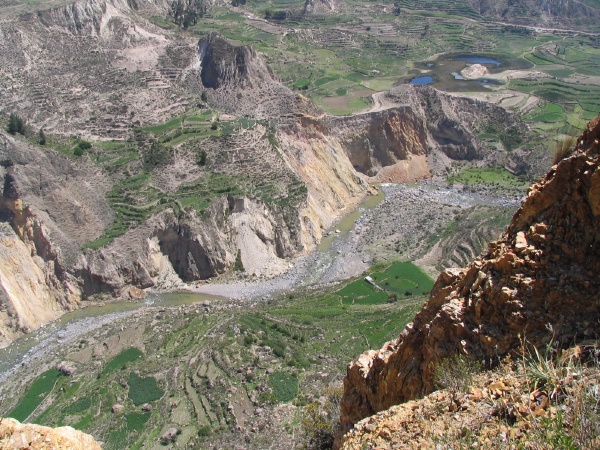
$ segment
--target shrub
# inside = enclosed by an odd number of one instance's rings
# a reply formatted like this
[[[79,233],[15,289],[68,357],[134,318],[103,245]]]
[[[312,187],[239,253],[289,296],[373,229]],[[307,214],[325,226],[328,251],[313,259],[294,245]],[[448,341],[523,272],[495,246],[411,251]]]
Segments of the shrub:
[[[79,147],[83,150],[87,150],[91,148],[92,146],[93,145],[89,142],[84,140],[82,140],[78,143],[78,147]]]
[[[207,161],[207,154],[205,150],[201,150],[199,156],[197,163],[200,166],[205,166]]]
[[[270,375],[269,383],[273,389],[273,393],[279,402],[288,402],[294,399],[298,392],[298,379],[296,375],[283,372],[275,372]]]
[[[84,151],[81,147],[77,146],[73,149],[73,154],[76,156],[80,157],[83,156],[84,152]]]
[[[211,434],[212,430],[211,426],[209,425],[202,425],[198,430],[198,435],[203,437],[208,436]]]
[[[159,399],[164,395],[164,391],[159,387],[155,377],[147,377],[143,378],[139,376],[134,372],[130,376],[128,381],[129,387],[129,391],[128,396],[136,406],[142,404],[151,402]]]
[[[558,142],[555,149],[552,163],[553,165],[557,164],[564,159],[570,157],[574,153],[576,141],[575,135],[570,133],[567,137]]]
[[[342,390],[341,386],[335,387],[326,387],[324,394],[324,401],[309,404],[304,411],[301,423],[301,432],[302,448],[309,450],[314,450],[329,449],[333,448],[334,439],[339,427],[339,413]]]
[[[453,401],[457,401],[457,395],[462,392],[466,392],[472,384],[475,374],[482,370],[481,364],[465,355],[456,355],[444,359],[436,368],[434,375],[434,383],[436,387],[446,389],[451,393]]]
[[[242,262],[241,255],[241,251],[239,248],[236,257],[236,259],[233,266],[233,270],[239,272],[243,272],[246,270],[245,269]]]
[[[285,356],[285,350],[283,346],[277,345],[278,346],[274,346],[273,349],[272,348],[274,354],[279,357],[282,358]]]
[[[12,135],[18,134],[25,135],[25,123],[23,119],[19,116],[14,113],[10,113],[9,120],[7,128],[7,132]]]
[[[47,141],[45,134],[43,130],[44,129],[40,129],[38,133],[38,143],[41,145],[46,145]]]

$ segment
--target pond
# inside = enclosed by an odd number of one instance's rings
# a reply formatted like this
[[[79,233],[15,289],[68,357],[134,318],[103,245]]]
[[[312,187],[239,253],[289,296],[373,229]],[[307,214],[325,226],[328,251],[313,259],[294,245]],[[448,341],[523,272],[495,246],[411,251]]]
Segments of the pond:
[[[408,77],[399,82],[415,85],[432,85],[440,90],[455,92],[489,92],[490,87],[503,84],[492,76],[509,69],[526,69],[531,67],[530,63],[521,59],[508,56],[497,57],[475,54],[465,54],[455,53],[442,55],[434,60],[421,61],[414,64],[415,70],[410,73]],[[473,80],[465,79],[461,73],[469,64],[484,64],[491,76],[485,79]]]
[[[420,76],[414,78],[410,80],[409,84],[418,85],[426,85],[431,84],[435,81],[434,80],[432,76]]]
[[[502,64],[502,62],[492,58],[482,56],[472,55],[458,55],[455,59],[459,61],[465,61],[474,64],[492,64],[498,66]]]

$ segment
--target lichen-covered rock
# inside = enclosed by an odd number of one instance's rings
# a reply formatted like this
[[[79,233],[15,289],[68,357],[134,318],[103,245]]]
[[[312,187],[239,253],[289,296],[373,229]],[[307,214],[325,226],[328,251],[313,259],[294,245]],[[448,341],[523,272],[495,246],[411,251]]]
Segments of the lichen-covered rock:
[[[386,343],[381,350],[366,352],[348,366],[341,406],[341,420],[343,431],[348,430],[361,419],[400,403],[420,397],[432,391],[435,367],[445,358],[457,354],[467,354],[491,367],[503,356],[518,348],[525,342],[538,346],[546,344],[552,339],[558,344],[565,345],[600,333],[600,280],[597,276],[600,266],[600,199],[598,194],[600,175],[600,118],[596,118],[587,128],[577,142],[575,154],[554,167],[539,183],[533,186],[502,238],[490,244],[487,252],[475,260],[465,270],[444,272],[439,277],[426,304],[396,341]]]
[[[10,418],[0,419],[0,449],[55,450],[101,450],[101,446],[97,443],[93,437],[80,431],[76,430],[71,427],[65,427],[53,428],[32,424],[22,424],[17,420]]]

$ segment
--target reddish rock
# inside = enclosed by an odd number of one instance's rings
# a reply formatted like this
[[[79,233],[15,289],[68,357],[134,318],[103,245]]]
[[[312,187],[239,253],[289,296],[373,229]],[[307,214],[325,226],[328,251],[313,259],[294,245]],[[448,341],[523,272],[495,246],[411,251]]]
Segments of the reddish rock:
[[[463,270],[447,270],[440,275],[426,304],[397,340],[385,344],[381,350],[366,352],[348,366],[341,406],[341,424],[344,432],[360,420],[399,403],[424,396],[433,390],[433,377],[436,366],[445,358],[457,354],[469,355],[491,367],[502,357],[520,347],[523,339],[536,346],[543,346],[552,339],[561,346],[583,339],[588,335],[600,333],[600,278],[596,275],[600,269],[600,117],[590,123],[577,142],[575,154],[556,166],[537,184],[533,186],[502,238],[490,244],[488,250]]]

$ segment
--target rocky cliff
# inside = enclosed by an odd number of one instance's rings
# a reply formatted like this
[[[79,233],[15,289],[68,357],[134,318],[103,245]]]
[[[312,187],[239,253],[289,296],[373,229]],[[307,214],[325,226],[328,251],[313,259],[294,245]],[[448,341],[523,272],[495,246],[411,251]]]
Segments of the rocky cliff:
[[[488,250],[464,269],[447,270],[439,276],[427,303],[395,341],[389,342],[379,350],[365,353],[348,366],[341,408],[342,429],[347,430],[361,419],[400,403],[425,395],[433,390],[433,376],[436,366],[445,358],[462,353],[491,366],[525,342],[539,347],[552,340],[562,346],[600,333],[600,282],[595,275],[600,267],[600,117],[591,122],[577,142],[575,154],[554,167],[539,183],[533,186],[502,238],[490,244]]]
[[[51,450],[100,450],[101,446],[95,441],[93,437],[80,431],[76,430],[71,427],[65,427],[53,428],[31,424],[22,424],[16,420],[11,418],[0,418],[0,448],[5,449]]]

